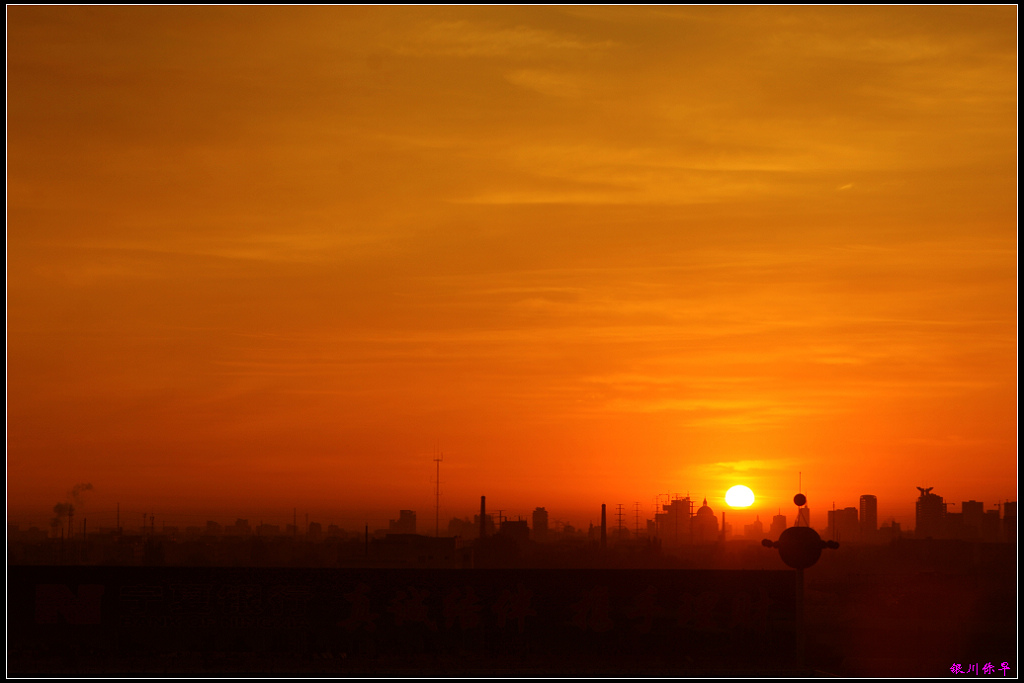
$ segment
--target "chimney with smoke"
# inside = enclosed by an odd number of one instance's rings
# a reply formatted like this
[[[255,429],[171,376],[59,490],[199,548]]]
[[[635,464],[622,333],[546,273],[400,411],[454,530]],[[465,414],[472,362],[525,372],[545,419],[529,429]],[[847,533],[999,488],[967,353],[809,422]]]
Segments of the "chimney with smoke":
[[[64,502],[57,503],[53,508],[54,516],[51,521],[51,525],[55,537],[59,531],[63,534],[65,519],[68,526],[67,537],[71,537],[73,517],[76,507],[80,508],[84,506],[84,500],[82,496],[86,491],[91,491],[94,486],[90,483],[81,483],[74,486],[68,493]]]

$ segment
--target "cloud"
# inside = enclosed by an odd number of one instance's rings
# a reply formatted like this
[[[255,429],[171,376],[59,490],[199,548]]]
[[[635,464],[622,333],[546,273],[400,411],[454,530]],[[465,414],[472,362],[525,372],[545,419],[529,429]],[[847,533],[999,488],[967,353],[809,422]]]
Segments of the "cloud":
[[[589,40],[575,35],[522,25],[508,26],[463,20],[430,22],[418,27],[393,48],[400,54],[420,56],[496,57],[534,58],[537,54],[561,51],[604,50],[614,46],[615,42],[604,40]]]
[[[569,98],[579,97],[583,92],[583,81],[578,76],[546,70],[530,69],[523,69],[509,72],[505,74],[506,80],[518,86],[552,97]]]

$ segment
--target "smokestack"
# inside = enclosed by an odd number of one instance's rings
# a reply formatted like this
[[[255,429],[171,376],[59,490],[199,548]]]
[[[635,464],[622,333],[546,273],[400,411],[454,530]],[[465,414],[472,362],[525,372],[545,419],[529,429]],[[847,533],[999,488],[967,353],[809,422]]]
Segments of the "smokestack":
[[[600,542],[600,546],[602,549],[606,548],[607,543],[606,528],[606,504],[601,504],[601,523]]]
[[[485,496],[481,495],[480,520],[480,530],[479,535],[481,539],[485,537],[486,533],[485,516],[486,513]]]

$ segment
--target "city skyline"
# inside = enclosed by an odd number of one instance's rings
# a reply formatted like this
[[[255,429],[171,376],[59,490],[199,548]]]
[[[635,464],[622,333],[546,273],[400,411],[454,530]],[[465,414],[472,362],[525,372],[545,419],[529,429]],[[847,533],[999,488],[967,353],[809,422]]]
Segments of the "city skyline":
[[[66,509],[73,500],[80,530],[81,518],[92,516],[94,530],[99,525],[106,529],[117,526],[114,520],[122,520],[120,526],[127,530],[137,528],[139,514],[144,515],[146,527],[158,516],[161,528],[168,525],[178,528],[214,521],[221,523],[244,519],[254,527],[263,524],[283,526],[304,522],[296,527],[303,530],[309,522],[338,526],[349,532],[361,531],[364,525],[370,525],[371,530],[386,530],[395,523],[395,511],[412,513],[414,519],[420,519],[417,534],[434,535],[435,525],[445,537],[450,521],[474,519],[479,513],[479,507],[447,505],[414,507],[381,505],[369,511],[333,511],[325,505],[302,506],[298,504],[288,509],[256,506],[231,510],[202,511],[198,509],[183,511],[161,511],[152,505],[144,509],[116,503],[114,509],[99,507],[94,500],[86,501],[85,487],[91,499],[94,486],[79,484],[50,510],[8,514],[8,523],[28,527],[62,529],[67,523]],[[863,520],[864,498],[873,499],[872,514],[875,529],[895,523],[905,532],[917,531],[920,498],[910,498],[890,505],[873,494],[862,494],[852,503],[847,500],[830,501],[828,506],[815,506],[810,499],[804,507],[810,511],[810,527],[822,530],[831,527],[832,510],[853,510],[856,516]],[[726,511],[734,535],[742,535],[739,530],[759,518],[766,528],[776,514],[785,517],[788,526],[798,525],[798,508],[792,500],[773,508],[758,499],[749,507],[732,507],[725,501],[724,492],[719,498],[690,493],[688,497],[696,507],[703,499],[719,516]],[[488,515],[497,519],[530,521],[538,508],[545,508],[551,527],[571,525],[580,530],[600,523],[601,502],[590,509],[574,510],[553,508],[550,503],[515,506],[492,497]],[[656,500],[604,503],[610,506],[622,504],[626,510],[624,528],[632,530],[639,518],[645,525],[671,501],[687,499],[686,494],[658,494]],[[958,514],[955,507],[967,503],[981,505],[982,511],[1001,510],[1004,503],[1016,504],[1016,497],[989,501],[945,495],[931,494],[945,500],[943,510]],[[911,513],[898,515],[889,511],[908,508]],[[917,487],[919,494],[934,489]],[[57,525],[58,508],[61,522]]]
[[[878,496],[878,519],[913,524],[915,486],[933,487],[948,499],[995,502],[1017,496],[1017,7],[11,7],[7,9],[7,508],[9,518],[44,521],[73,485],[89,482],[84,514],[109,516],[118,503],[135,514],[285,516],[292,511],[387,519],[399,509],[434,510],[436,452],[443,451],[441,503],[450,516],[472,514],[478,495],[526,515],[537,505],[580,526],[596,520],[600,503],[653,506],[658,492],[707,498],[717,512],[726,489],[743,483],[758,497],[734,528],[789,511],[798,488],[808,495],[815,527],[832,507],[858,507],[862,493]]]

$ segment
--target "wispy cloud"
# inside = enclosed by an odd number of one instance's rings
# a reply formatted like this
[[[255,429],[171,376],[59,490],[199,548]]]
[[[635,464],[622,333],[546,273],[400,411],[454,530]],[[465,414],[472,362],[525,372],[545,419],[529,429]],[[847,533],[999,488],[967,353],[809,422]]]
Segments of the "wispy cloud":
[[[465,57],[517,57],[531,59],[537,58],[538,52],[594,50],[603,50],[614,46],[614,41],[589,39],[574,35],[525,25],[503,26],[499,24],[464,20],[429,22],[416,28],[415,33],[396,39],[393,49],[400,54],[419,56],[435,55]]]

